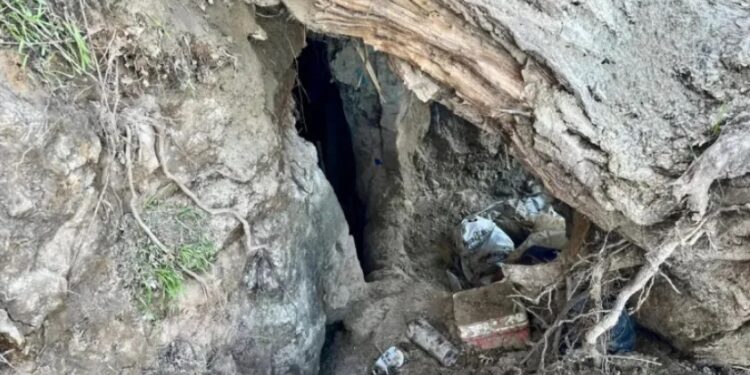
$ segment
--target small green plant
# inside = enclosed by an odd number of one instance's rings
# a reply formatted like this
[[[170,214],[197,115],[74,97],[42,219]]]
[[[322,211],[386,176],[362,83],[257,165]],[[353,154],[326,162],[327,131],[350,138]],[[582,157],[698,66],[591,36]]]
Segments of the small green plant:
[[[180,265],[194,272],[204,272],[208,270],[213,261],[216,249],[212,241],[203,240],[197,243],[185,244],[178,248],[178,261]]]
[[[191,206],[171,205],[153,196],[144,203],[143,218],[173,251],[170,255],[165,254],[147,239],[143,239],[137,255],[138,287],[135,298],[139,301],[143,311],[154,318],[163,315],[179,297],[184,288],[186,272],[202,273],[208,271],[213,263],[217,250],[215,244],[209,240],[206,231],[208,217],[205,213]]]
[[[715,137],[719,136],[721,132],[721,128],[726,120],[727,114],[727,103],[723,103],[718,110],[718,114],[717,118],[712,125],[711,130],[711,135]]]
[[[5,44],[12,44],[17,45],[18,51],[22,57],[22,65],[26,66],[31,58],[39,59],[45,68],[41,73],[57,73],[70,76],[55,67],[64,62],[75,74],[84,74],[92,65],[92,59],[88,43],[76,22],[72,21],[69,16],[62,17],[54,12],[46,0],[0,0],[0,36]]]
[[[204,215],[202,211],[199,211],[192,207],[184,207],[179,209],[175,217],[182,222],[195,222],[203,219]]]
[[[184,279],[181,272],[171,265],[160,265],[155,271],[156,281],[163,290],[164,296],[167,302],[170,302],[176,300],[182,291]]]

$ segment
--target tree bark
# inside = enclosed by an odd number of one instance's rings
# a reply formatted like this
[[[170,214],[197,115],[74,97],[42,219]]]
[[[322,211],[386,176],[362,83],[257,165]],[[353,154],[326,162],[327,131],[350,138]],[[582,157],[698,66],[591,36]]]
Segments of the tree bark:
[[[742,243],[750,233],[750,221],[745,211],[750,203],[750,128],[750,4],[739,0],[692,0],[657,2],[630,0],[559,1],[555,0],[284,0],[297,19],[316,31],[355,37],[392,56],[394,66],[409,87],[423,99],[440,101],[478,126],[507,137],[517,158],[542,180],[551,193],[584,214],[605,230],[616,230],[647,251],[654,251],[678,220],[706,219],[707,236],[693,246],[678,248],[668,264],[668,273],[682,293],[678,294],[662,280],[657,282],[652,293],[660,298],[646,303],[639,316],[641,322],[669,339],[675,345],[711,363],[750,365],[750,345],[738,345],[750,342],[750,253]]]

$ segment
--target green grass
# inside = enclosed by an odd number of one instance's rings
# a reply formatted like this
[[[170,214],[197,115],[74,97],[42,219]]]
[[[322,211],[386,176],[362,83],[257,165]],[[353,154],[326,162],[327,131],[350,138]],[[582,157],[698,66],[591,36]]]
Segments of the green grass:
[[[156,279],[163,292],[165,300],[169,302],[176,300],[184,289],[184,279],[182,273],[176,269],[171,265],[160,265],[155,271]]]
[[[179,247],[178,250],[177,262],[182,266],[194,272],[204,272],[208,270],[212,264],[216,249],[212,241],[204,240],[196,243],[185,244]]]
[[[173,256],[167,256],[147,239],[143,238],[138,252],[136,268],[138,272],[137,288],[135,298],[139,301],[143,312],[155,318],[162,316],[170,309],[179,298],[184,289],[186,276],[183,270],[188,270],[197,273],[203,273],[209,271],[214,261],[217,250],[214,242],[210,241],[206,232],[208,217],[206,213],[192,206],[170,204],[156,197],[151,197],[144,202],[143,218],[159,238],[172,250]]]
[[[184,207],[179,209],[175,217],[182,222],[192,222],[194,223],[204,218],[204,213],[192,207]]]
[[[63,17],[55,13],[46,0],[0,0],[0,36],[4,44],[16,45],[19,53],[22,57],[22,66],[27,66],[31,59],[37,59],[43,67],[41,74],[58,73],[68,76],[72,76],[57,68],[61,63],[69,68],[75,74],[82,74],[88,71],[92,66],[91,52],[87,41],[77,24],[67,16]]]

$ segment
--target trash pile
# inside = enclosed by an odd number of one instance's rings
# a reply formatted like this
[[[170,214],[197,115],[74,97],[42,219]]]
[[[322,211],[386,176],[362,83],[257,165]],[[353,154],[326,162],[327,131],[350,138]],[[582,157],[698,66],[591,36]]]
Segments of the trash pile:
[[[567,246],[566,220],[552,208],[551,199],[541,192],[527,197],[508,199],[494,204],[482,211],[464,218],[459,225],[455,253],[451,267],[445,271],[452,294],[455,331],[462,344],[459,348],[424,319],[413,320],[407,327],[406,337],[445,367],[452,367],[460,357],[461,348],[469,348],[473,351],[500,350],[523,350],[532,347],[532,322],[527,307],[518,301],[518,295],[535,296],[560,279],[566,273],[559,254]],[[620,353],[635,350],[635,325],[628,313],[623,313],[617,324],[609,333],[607,348],[610,353]],[[377,360],[372,374],[382,375],[395,374],[405,363],[405,355],[399,348],[390,347]],[[563,314],[583,314],[591,306],[587,293],[579,293],[574,301],[568,301]],[[562,352],[573,349],[573,343],[557,343],[557,351]]]
[[[502,275],[498,274],[503,263],[510,263],[518,261],[525,256],[538,260],[553,260],[556,256],[556,252],[563,248],[567,242],[565,219],[555,212],[546,196],[541,194],[521,199],[512,199],[496,203],[481,213],[465,218],[461,223],[457,262],[460,266],[455,269],[450,279],[455,280],[461,278],[455,273],[460,273],[470,286],[481,286],[502,279]],[[500,226],[486,216],[492,211],[496,212]],[[510,236],[517,238],[525,238],[517,248]]]

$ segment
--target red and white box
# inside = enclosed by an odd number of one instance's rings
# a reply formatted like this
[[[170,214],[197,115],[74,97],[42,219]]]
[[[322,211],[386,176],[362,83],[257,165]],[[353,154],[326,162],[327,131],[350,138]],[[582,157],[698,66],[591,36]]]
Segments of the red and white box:
[[[526,347],[529,341],[529,322],[527,314],[524,310],[515,304],[509,296],[515,293],[509,282],[499,282],[482,287],[455,293],[453,297],[454,307],[454,314],[459,335],[463,341],[480,349],[485,350],[500,348],[511,349],[521,349]]]

